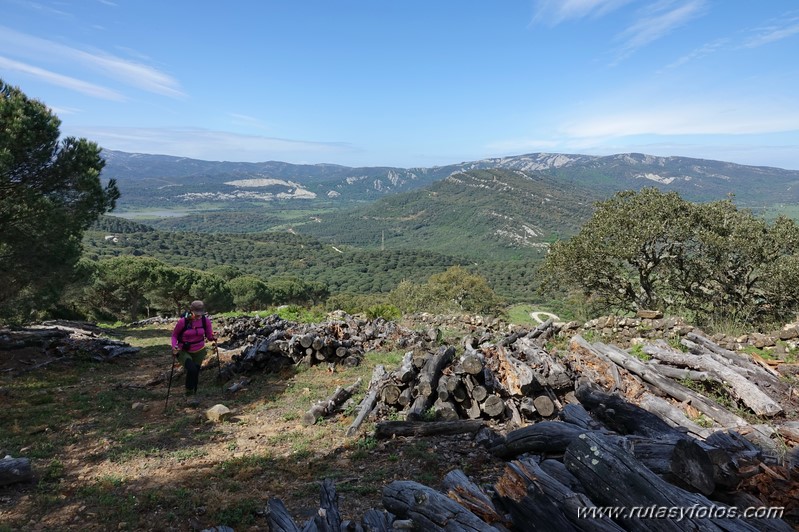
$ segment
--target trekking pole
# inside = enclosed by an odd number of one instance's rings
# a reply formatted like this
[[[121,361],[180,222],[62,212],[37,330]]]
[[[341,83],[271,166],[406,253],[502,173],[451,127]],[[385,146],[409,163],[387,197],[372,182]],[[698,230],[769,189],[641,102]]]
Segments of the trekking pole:
[[[217,378],[220,384],[220,387],[223,387],[224,385],[221,374],[221,365],[219,351],[218,346],[216,342],[214,342],[214,349],[216,354],[217,362],[218,373]]]
[[[173,356],[173,360],[171,360],[171,369],[169,378],[168,383],[168,389],[165,404],[164,412],[165,414],[167,409],[169,396],[170,395],[171,385],[173,377],[175,364],[174,355]]]

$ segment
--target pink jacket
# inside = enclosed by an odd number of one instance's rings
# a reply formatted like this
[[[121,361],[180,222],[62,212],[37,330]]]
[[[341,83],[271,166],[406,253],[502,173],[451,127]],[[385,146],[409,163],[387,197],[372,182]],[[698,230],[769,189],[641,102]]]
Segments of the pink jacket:
[[[183,350],[183,344],[188,342],[188,352],[195,352],[200,350],[205,347],[205,339],[211,341],[215,341],[215,337],[213,332],[210,318],[205,315],[205,327],[203,327],[203,318],[192,320],[189,318],[180,318],[172,332],[171,343],[173,349],[178,349]],[[185,325],[187,319],[191,321],[189,328],[184,331]]]

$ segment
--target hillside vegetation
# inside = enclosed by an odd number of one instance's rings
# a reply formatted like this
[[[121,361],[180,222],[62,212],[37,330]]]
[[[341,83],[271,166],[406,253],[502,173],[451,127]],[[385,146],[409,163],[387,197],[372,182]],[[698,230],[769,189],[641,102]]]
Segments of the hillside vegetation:
[[[545,256],[549,243],[576,233],[592,212],[593,203],[601,197],[562,184],[544,175],[497,169],[457,173],[424,189],[390,196],[364,206],[319,216],[317,220],[297,227],[298,231],[316,236],[326,241],[367,248],[383,247],[391,249],[424,249],[478,260],[493,259],[533,259]]]

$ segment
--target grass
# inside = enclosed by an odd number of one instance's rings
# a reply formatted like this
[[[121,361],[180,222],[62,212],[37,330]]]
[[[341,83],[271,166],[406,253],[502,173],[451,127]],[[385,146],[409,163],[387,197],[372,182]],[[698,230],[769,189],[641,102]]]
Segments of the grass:
[[[400,478],[428,481],[434,487],[453,465],[425,442],[401,439],[378,441],[372,436],[374,422],[366,421],[354,439],[343,436],[357,412],[353,407],[306,428],[299,422],[304,412],[315,402],[328,397],[338,386],[349,386],[360,377],[364,384],[353,399],[356,405],[365,394],[374,366],[382,363],[389,372],[399,365],[406,350],[380,350],[367,352],[361,365],[328,371],[326,365],[285,369],[281,374],[252,373],[249,386],[232,396],[222,391],[204,370],[201,374],[199,396],[204,408],[220,402],[235,411],[233,421],[217,424],[205,421],[202,410],[188,409],[180,400],[182,380],[172,384],[172,398],[165,410],[166,382],[151,387],[145,384],[168,370],[169,325],[132,328],[114,326],[106,331],[142,349],[138,354],[100,363],[79,357],[13,378],[0,374],[0,387],[7,391],[0,414],[0,442],[5,453],[30,458],[38,482],[4,488],[12,502],[2,505],[1,531],[37,528],[43,530],[184,529],[195,521],[201,529],[221,524],[244,529],[252,526],[267,527],[262,512],[269,497],[280,497],[300,524],[304,510],[318,506],[319,484],[324,478],[335,478],[340,493],[347,493],[340,501],[342,515],[359,520],[367,508],[381,506],[381,490],[389,481]]]

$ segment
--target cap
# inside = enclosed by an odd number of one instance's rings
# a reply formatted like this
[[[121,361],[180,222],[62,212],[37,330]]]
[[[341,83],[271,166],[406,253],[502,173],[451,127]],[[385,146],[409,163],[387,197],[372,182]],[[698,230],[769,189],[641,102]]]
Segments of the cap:
[[[190,307],[190,311],[193,313],[201,315],[206,314],[203,301],[199,300],[196,300],[191,303]]]

